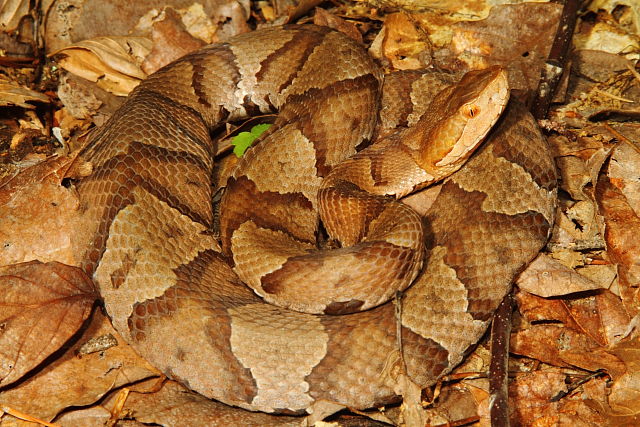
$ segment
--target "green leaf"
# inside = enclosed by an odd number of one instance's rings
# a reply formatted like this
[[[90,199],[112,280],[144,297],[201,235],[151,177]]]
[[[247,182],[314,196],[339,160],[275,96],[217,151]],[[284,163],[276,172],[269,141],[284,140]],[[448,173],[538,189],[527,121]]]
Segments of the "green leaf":
[[[253,136],[254,134],[256,138],[260,137],[265,131],[271,127],[271,124],[266,123],[262,123],[252,127],[251,131],[250,131]]]
[[[241,132],[233,138],[231,143],[234,147],[233,152],[237,157],[242,157],[246,150],[252,145],[254,141],[262,135],[272,124],[258,124],[260,125],[253,126],[250,132]]]

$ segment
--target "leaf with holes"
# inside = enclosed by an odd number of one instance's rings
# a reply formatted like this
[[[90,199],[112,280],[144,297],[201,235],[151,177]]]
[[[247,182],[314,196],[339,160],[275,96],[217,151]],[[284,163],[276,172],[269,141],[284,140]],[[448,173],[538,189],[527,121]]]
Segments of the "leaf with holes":
[[[92,282],[80,269],[55,262],[43,264],[39,260],[0,268],[0,388],[17,380],[40,363],[59,348],[78,330],[90,313],[97,294]]]

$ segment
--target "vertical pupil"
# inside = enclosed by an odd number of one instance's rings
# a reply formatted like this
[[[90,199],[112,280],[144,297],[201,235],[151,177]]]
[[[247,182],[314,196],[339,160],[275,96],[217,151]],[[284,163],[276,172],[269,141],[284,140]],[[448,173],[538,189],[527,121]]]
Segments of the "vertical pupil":
[[[468,108],[466,111],[466,115],[468,118],[472,118],[476,116],[479,112],[479,108],[475,105],[470,105],[472,106],[468,106]]]

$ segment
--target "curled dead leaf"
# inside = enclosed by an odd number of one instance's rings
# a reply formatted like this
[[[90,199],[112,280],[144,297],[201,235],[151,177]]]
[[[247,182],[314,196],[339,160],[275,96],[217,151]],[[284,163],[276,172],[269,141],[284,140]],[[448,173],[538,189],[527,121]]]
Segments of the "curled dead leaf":
[[[39,102],[50,103],[50,98],[43,94],[21,86],[9,81],[0,81],[0,106],[18,106],[24,108],[32,109],[36,107],[29,102]]]
[[[138,85],[140,81],[146,77],[146,73],[141,69],[141,63],[151,50],[152,42],[146,37],[98,37],[96,38],[82,41],[66,47],[51,54],[55,56],[60,66],[72,73],[91,81],[97,82],[99,87],[117,95],[125,96]]]

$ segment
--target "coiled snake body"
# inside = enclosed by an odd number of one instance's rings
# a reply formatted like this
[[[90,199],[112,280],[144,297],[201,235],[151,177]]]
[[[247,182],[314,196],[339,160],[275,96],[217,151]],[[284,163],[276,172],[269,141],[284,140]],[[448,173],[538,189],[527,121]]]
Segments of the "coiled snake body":
[[[487,140],[464,166],[445,181],[436,200],[423,219],[397,199],[458,168],[499,117],[508,97],[504,74],[496,68],[469,74],[458,85],[443,91],[412,127],[388,136],[346,161],[372,138],[380,100],[381,72],[361,47],[338,32],[311,25],[261,30],[193,53],[149,76],[105,125],[92,134],[80,158],[93,164],[93,173],[78,184],[87,225],[79,233],[87,247],[84,266],[97,283],[115,328],[147,359],[168,375],[202,394],[236,406],[268,412],[301,412],[322,399],[362,409],[394,400],[394,380],[387,367],[400,360],[413,382],[426,387],[459,363],[468,348],[479,339],[513,279],[544,245],[553,221],[556,183],[553,162],[533,118],[518,104],[511,101]],[[211,204],[214,146],[208,132],[225,121],[241,119],[251,113],[279,110],[277,121],[260,143],[243,157],[227,184],[217,233]],[[328,236],[319,240],[318,209]],[[383,303],[408,286],[402,298]]]

